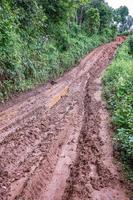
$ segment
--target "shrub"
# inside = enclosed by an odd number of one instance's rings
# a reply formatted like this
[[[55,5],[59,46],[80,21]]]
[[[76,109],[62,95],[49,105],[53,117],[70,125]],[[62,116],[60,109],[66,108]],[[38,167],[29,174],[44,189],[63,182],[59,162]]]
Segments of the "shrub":
[[[107,37],[109,41],[111,41],[113,37],[113,39],[116,37],[117,33],[116,29],[117,30],[116,26],[112,26],[111,28],[106,28],[102,30],[102,36],[106,38],[107,40]]]

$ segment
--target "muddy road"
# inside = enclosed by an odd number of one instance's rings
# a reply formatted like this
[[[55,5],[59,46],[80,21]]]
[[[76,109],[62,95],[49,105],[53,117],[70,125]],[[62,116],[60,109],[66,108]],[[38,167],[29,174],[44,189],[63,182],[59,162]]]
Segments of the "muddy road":
[[[62,77],[57,80],[53,85],[49,83],[45,87],[40,87],[28,93],[20,95],[5,105],[0,107],[0,194],[0,200],[89,200],[129,200],[119,173],[120,170],[114,162],[111,138],[112,133],[110,127],[109,117],[104,103],[101,96],[102,91],[101,78],[103,72],[113,58],[118,47],[124,40],[124,38],[118,38],[113,42],[99,47],[86,56],[77,67],[68,72]]]

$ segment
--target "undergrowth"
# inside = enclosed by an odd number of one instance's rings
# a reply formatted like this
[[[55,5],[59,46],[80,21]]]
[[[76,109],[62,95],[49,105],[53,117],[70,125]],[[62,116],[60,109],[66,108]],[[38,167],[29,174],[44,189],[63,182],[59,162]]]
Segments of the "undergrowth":
[[[128,43],[130,44],[131,43],[130,39],[129,42],[124,43],[120,48],[117,54],[116,58],[107,70],[103,78],[104,90],[105,97],[108,103],[108,106],[112,113],[112,120],[115,127],[116,133],[113,139],[117,142],[117,146],[119,151],[121,155],[122,160],[124,164],[124,167],[128,173],[129,178],[133,181],[133,164],[132,166],[133,160],[133,58],[131,54],[129,54],[129,47]]]

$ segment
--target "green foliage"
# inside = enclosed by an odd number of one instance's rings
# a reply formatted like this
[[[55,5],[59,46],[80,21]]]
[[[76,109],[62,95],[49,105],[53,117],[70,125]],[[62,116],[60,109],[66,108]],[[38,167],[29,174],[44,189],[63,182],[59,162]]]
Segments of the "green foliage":
[[[76,37],[78,38],[72,38],[71,41],[71,46],[68,51],[65,52],[61,54],[61,60],[62,66],[64,70],[69,68],[74,65],[77,61],[78,60],[85,54],[88,52],[89,52],[101,44],[102,44],[101,38],[99,36],[95,36],[89,37],[86,35],[80,34]]]
[[[115,25],[112,25],[111,28],[106,28],[102,31],[102,35],[106,38],[108,38],[109,42],[110,41],[116,37],[117,35],[117,29]]]
[[[109,28],[110,28],[110,27],[112,24],[113,17],[112,8],[108,6],[107,2],[106,4],[104,0],[96,1],[98,0],[93,0],[92,3],[92,5],[93,7],[98,9],[100,17],[100,31],[102,32],[105,30],[103,29]]]
[[[10,78],[11,79],[15,77],[17,75],[21,80],[21,61],[22,63],[21,56],[21,50],[22,46],[19,34],[17,33],[18,31],[18,27],[15,22],[16,17],[16,13],[12,14],[10,8],[8,4],[6,4],[1,8],[0,13],[0,76],[4,79]]]
[[[95,8],[91,8],[89,9],[87,15],[88,13],[88,27],[89,33],[93,34],[97,34],[99,30],[100,26],[100,16],[98,11],[99,10]]]
[[[112,21],[111,22],[112,16],[111,8],[107,5],[103,3],[102,2],[99,9],[100,17],[100,27],[101,33],[105,28],[109,27],[109,26]]]
[[[121,47],[117,56],[115,60],[106,72],[103,79],[105,96],[107,100],[110,110],[111,108],[113,122],[116,128],[116,133],[115,138],[119,144],[120,146],[121,151],[123,160],[130,165],[133,159],[133,58],[128,53],[128,47],[127,43]],[[133,175],[129,178],[133,178]]]
[[[69,0],[70,1],[62,0],[39,0],[39,3],[42,5],[47,17],[48,21],[52,22],[57,23],[61,21],[66,21],[69,17],[73,18],[75,17],[76,9],[81,6],[89,3],[89,0],[75,0],[77,1]]]
[[[133,35],[131,35],[128,40],[129,52],[133,57]]]
[[[128,16],[129,12],[128,8],[125,6],[121,6],[121,7],[117,9],[119,10],[117,10],[119,22],[120,22],[124,23],[127,16]]]

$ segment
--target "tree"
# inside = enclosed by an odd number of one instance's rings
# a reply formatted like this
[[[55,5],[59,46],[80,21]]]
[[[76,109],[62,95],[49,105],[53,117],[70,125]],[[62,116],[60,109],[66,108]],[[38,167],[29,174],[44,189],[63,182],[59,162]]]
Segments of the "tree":
[[[88,13],[88,25],[89,29],[88,27],[89,33],[94,34],[98,33],[100,25],[100,16],[98,11],[99,10],[95,8],[91,8],[89,9],[87,15]]]
[[[122,6],[116,10],[115,13],[114,19],[116,22],[118,26],[119,31],[122,32],[126,30],[128,30],[127,24],[127,20],[129,13],[129,11],[127,7],[126,6]],[[130,17],[128,20],[130,21]],[[129,21],[128,23],[130,23]]]
[[[113,16],[112,11],[112,7],[111,9],[107,3],[106,4],[104,0],[93,0],[92,3],[92,5],[93,7],[98,9],[100,17],[100,32],[104,31],[104,29],[110,27],[110,26],[112,23],[112,18]]]
[[[81,26],[83,23],[85,19],[86,11],[88,10],[88,6],[90,9],[89,5],[90,7],[90,0],[79,0],[77,11],[77,15],[76,20],[77,18],[77,24]]]
[[[120,22],[123,24],[125,23],[126,19],[127,15],[128,17],[129,12],[128,8],[125,6],[120,6],[122,7],[118,8],[117,12],[119,17]]]

